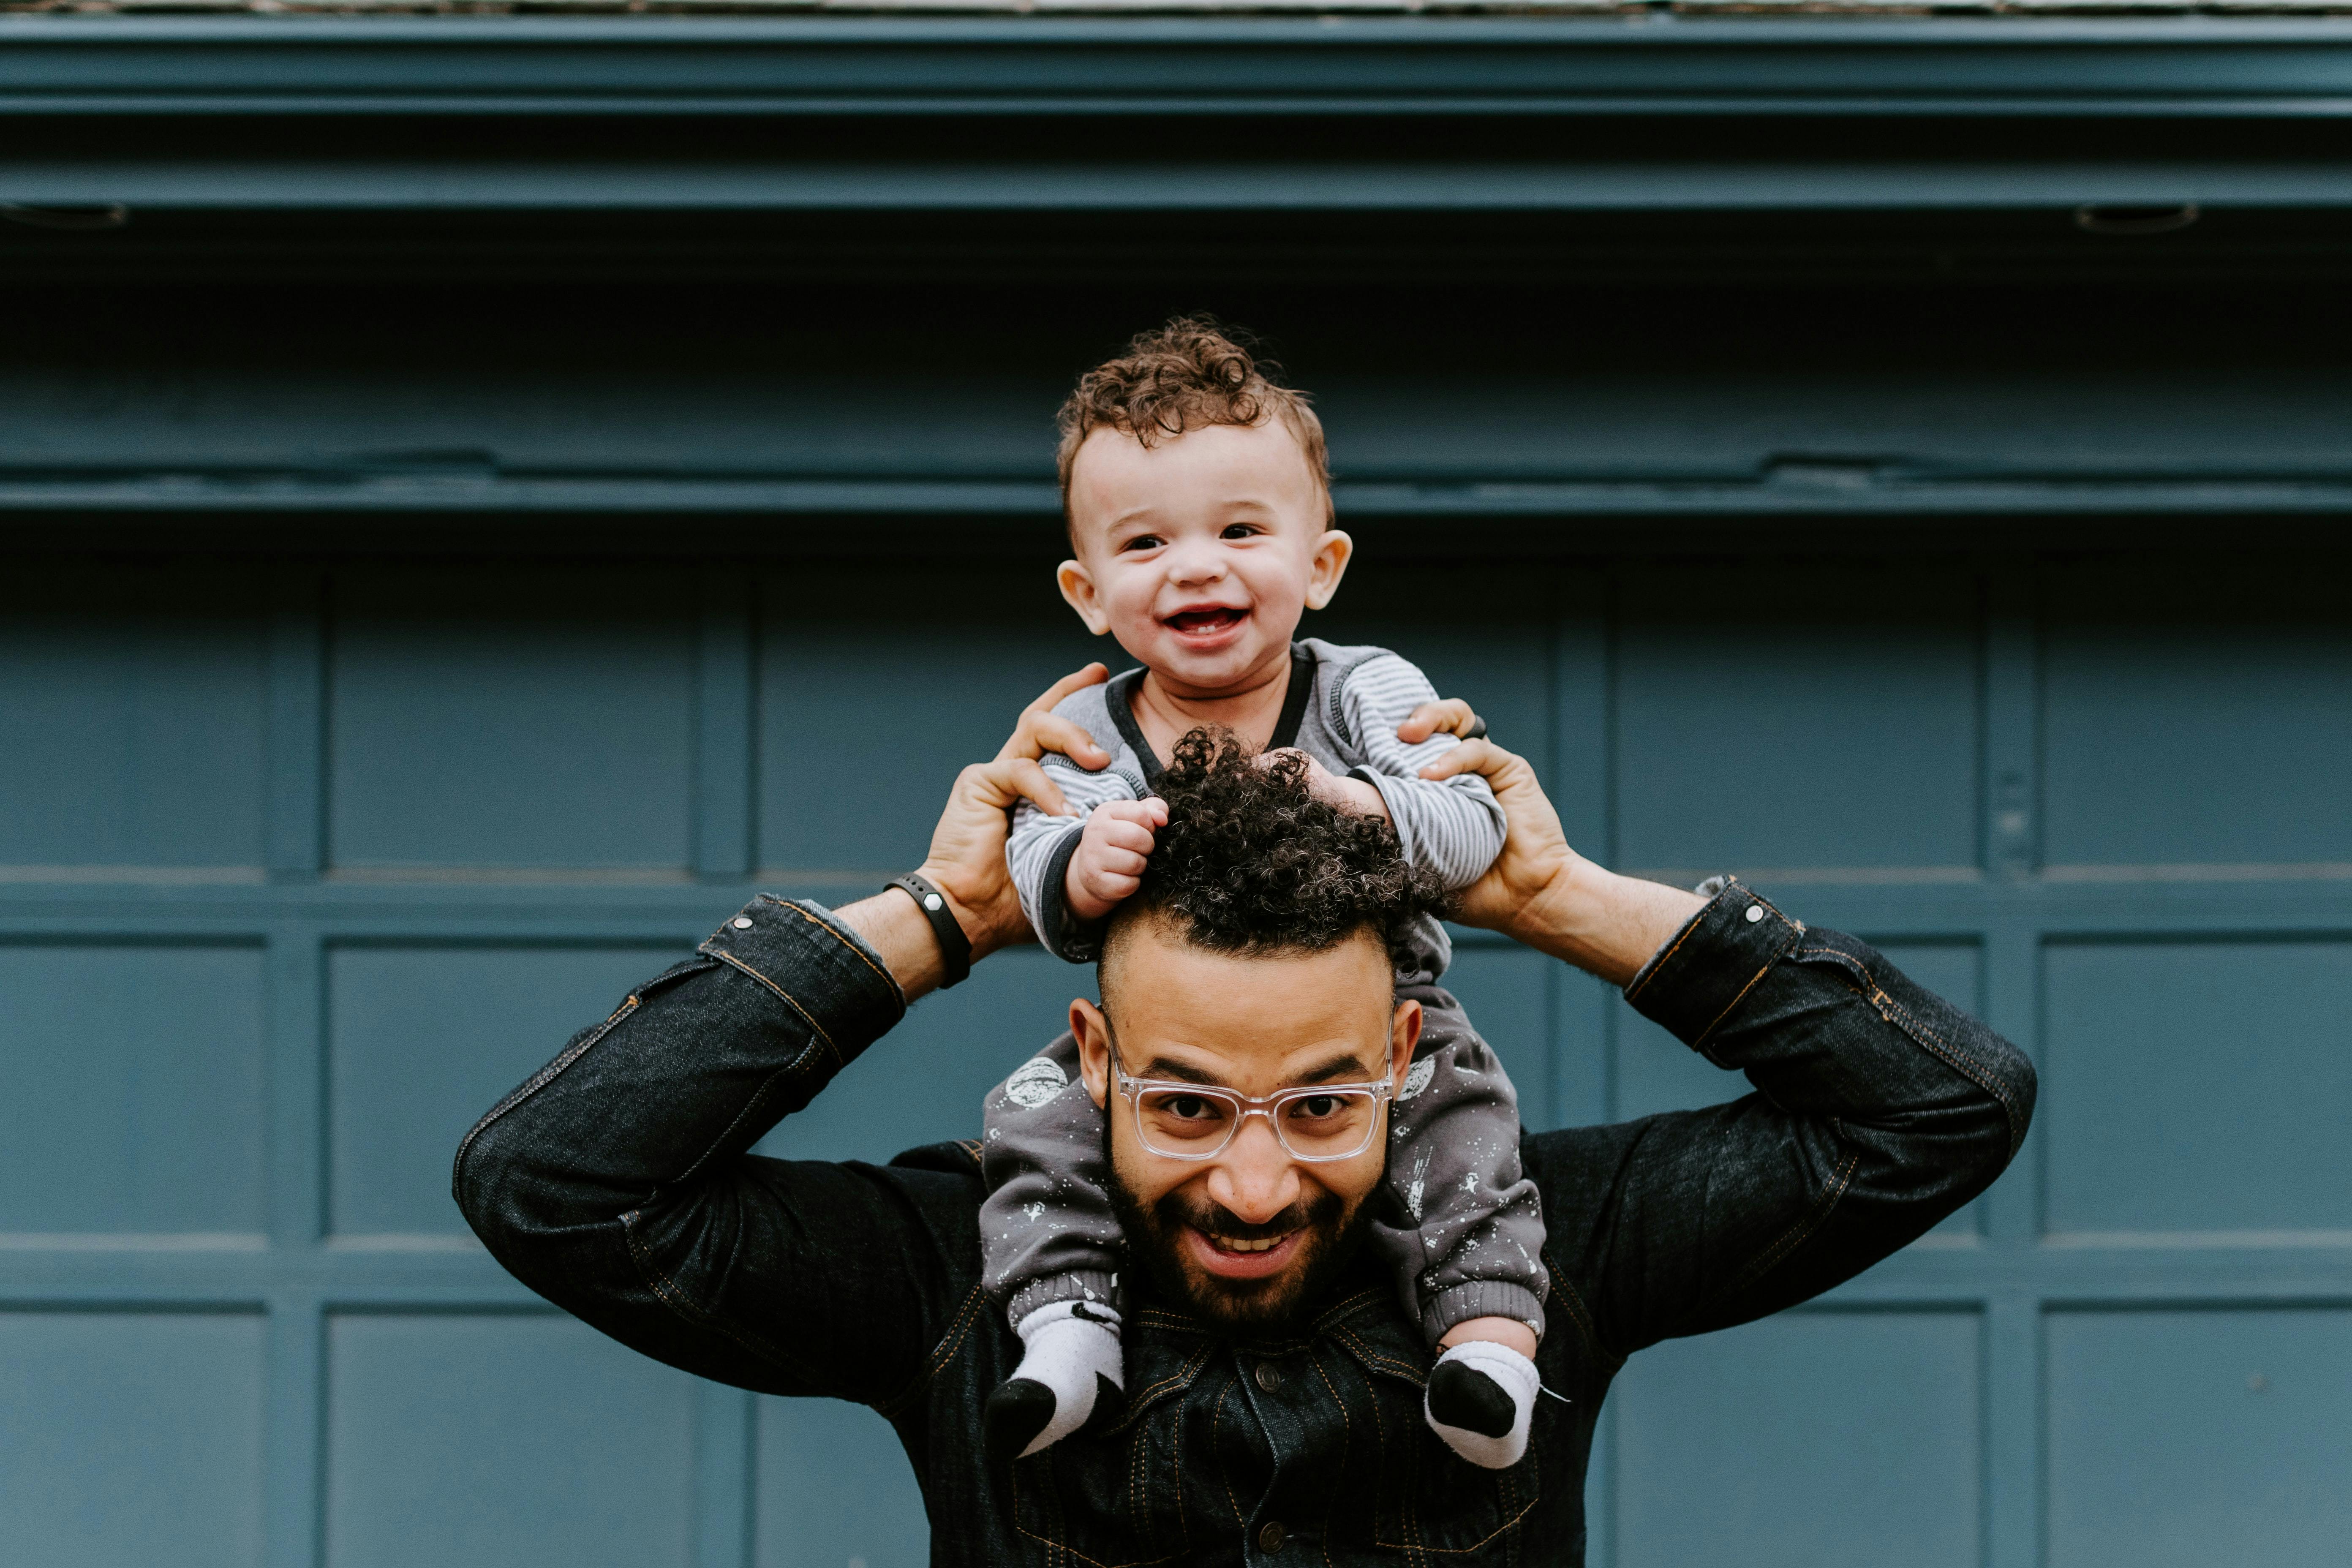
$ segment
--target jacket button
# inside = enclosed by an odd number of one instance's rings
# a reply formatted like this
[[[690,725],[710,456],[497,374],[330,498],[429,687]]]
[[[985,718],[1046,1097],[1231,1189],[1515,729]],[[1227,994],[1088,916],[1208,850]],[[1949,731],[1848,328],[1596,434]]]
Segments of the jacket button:
[[[730,923],[737,930],[750,930],[752,926],[753,922],[750,918],[738,916]]]
[[[1255,1380],[1261,1390],[1270,1394],[1277,1390],[1284,1380],[1279,1371],[1271,1363],[1261,1363],[1255,1370]]]
[[[1765,911],[1761,904],[1753,904],[1748,907],[1744,917],[1748,923],[1757,923],[1763,920]]]
[[[1286,1531],[1280,1521],[1270,1521],[1263,1526],[1258,1535],[1258,1543],[1262,1551],[1270,1554],[1279,1552],[1286,1539]]]

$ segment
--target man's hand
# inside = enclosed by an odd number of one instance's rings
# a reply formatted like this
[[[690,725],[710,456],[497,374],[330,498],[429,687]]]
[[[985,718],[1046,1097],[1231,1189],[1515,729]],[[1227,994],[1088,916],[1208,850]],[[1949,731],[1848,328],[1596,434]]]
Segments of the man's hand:
[[[1469,772],[1485,775],[1506,816],[1507,837],[1501,853],[1483,876],[1462,894],[1455,917],[1465,923],[1496,929],[1524,942],[1531,939],[1518,929],[1543,901],[1561,891],[1580,858],[1567,843],[1560,821],[1527,761],[1487,740],[1462,741],[1420,772],[1423,777],[1437,781]]]
[[[1055,716],[1050,710],[1070,693],[1108,679],[1107,668],[1097,662],[1062,679],[1023,711],[1014,731],[992,762],[966,766],[958,776],[919,870],[940,889],[971,944],[974,963],[1000,948],[1034,939],[1011,879],[1005,853],[1013,806],[1025,797],[1049,815],[1066,815],[1066,802],[1037,760],[1055,751],[1093,770],[1111,761],[1079,726]],[[935,987],[941,973],[936,938],[911,900],[895,891],[858,901],[837,912],[881,953],[910,999]]]
[[[1136,891],[1155,840],[1156,830],[1167,824],[1167,806],[1157,797],[1137,801],[1111,801],[1097,806],[1088,818],[1066,871],[1064,894],[1071,912],[1082,921],[1097,921]]]
[[[1485,775],[1506,816],[1507,836],[1503,851],[1483,877],[1464,893],[1456,917],[1465,923],[1494,929],[1622,986],[1706,901],[1693,893],[1611,873],[1577,854],[1568,844],[1559,817],[1526,760],[1484,739],[1458,743],[1420,772],[1424,778],[1441,779],[1470,772]]]

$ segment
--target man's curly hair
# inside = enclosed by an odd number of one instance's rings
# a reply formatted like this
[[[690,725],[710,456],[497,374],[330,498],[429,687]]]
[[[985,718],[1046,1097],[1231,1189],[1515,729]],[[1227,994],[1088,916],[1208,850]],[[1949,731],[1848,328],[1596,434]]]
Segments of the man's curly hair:
[[[1213,951],[1245,954],[1327,951],[1368,929],[1381,939],[1394,958],[1402,958],[1411,925],[1422,915],[1444,912],[1448,899],[1435,876],[1407,862],[1391,825],[1379,817],[1346,811],[1311,794],[1306,758],[1293,752],[1265,764],[1230,731],[1202,728],[1183,735],[1157,786],[1169,810],[1137,890],[1121,908],[1165,920],[1190,943]]]
[[[1199,428],[1218,426],[1252,426],[1278,420],[1297,441],[1330,514],[1329,475],[1325,433],[1307,394],[1279,383],[1280,365],[1256,356],[1251,333],[1199,314],[1176,318],[1131,340],[1125,353],[1085,373],[1059,411],[1057,466],[1066,514],[1076,457],[1089,433],[1106,426],[1133,437],[1146,448]]]

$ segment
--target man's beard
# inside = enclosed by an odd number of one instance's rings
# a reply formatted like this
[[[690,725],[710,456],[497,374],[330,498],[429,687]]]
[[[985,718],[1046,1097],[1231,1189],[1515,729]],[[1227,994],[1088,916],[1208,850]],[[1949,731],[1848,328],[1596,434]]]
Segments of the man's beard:
[[[1110,1191],[1134,1262],[1139,1264],[1162,1299],[1180,1303],[1223,1332],[1242,1338],[1276,1337],[1294,1328],[1301,1310],[1318,1302],[1357,1255],[1370,1228],[1372,1205],[1360,1200],[1350,1213],[1342,1198],[1325,1190],[1260,1225],[1244,1224],[1220,1205],[1173,1190],[1146,1211],[1116,1178]],[[1192,1264],[1180,1239],[1185,1226],[1234,1239],[1255,1239],[1305,1229],[1297,1258],[1279,1274],[1258,1279],[1227,1280]]]

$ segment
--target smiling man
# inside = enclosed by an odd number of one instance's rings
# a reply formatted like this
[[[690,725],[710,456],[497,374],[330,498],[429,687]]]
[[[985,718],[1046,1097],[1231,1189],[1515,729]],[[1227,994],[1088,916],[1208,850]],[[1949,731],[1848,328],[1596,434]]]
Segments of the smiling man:
[[[2024,1137],[2035,1086],[2022,1056],[1851,938],[1802,925],[1736,881],[1706,897],[1610,874],[1570,851],[1526,763],[1482,740],[1456,745],[1432,771],[1484,773],[1508,821],[1504,853],[1455,912],[1622,986],[1632,1004],[1757,1090],[1727,1106],[1521,1138],[1523,1167],[1542,1194],[1555,1326],[1536,1357],[1545,1387],[1522,1459],[1488,1470],[1447,1449],[1421,1416],[1432,1362],[1405,1304],[1360,1244],[1382,1213],[1386,1154],[1413,1114],[1416,1002],[1396,1000],[1389,943],[1430,900],[1383,825],[1316,800],[1297,767],[1262,769],[1202,742],[1168,794],[1171,825],[1107,942],[1100,1007],[1071,1008],[1083,1088],[1109,1111],[1103,1161],[1120,1206],[1129,1258],[1123,1390],[1098,1399],[1085,1427],[1029,1458],[991,1458],[981,1437],[987,1403],[1022,1352],[981,1288],[981,1159],[971,1144],[912,1151],[885,1165],[774,1163],[747,1152],[929,992],[1028,931],[1005,868],[1006,815],[1017,796],[1061,805],[1034,758],[1073,740],[1049,710],[1083,676],[1041,699],[995,763],[964,770],[920,874],[842,910],[761,898],[588,1030],[482,1120],[457,1153],[457,1199],[491,1251],[532,1289],[629,1345],[687,1371],[761,1391],[866,1403],[893,1423],[923,1488],[936,1563],[1124,1565],[1186,1562],[1576,1563],[1582,1553],[1582,1481],[1600,1405],[1628,1355],[1661,1340],[1738,1324],[1816,1295],[1909,1242],[1990,1184]]]
[[[1170,816],[1137,891],[1114,914],[1098,963],[1102,1006],[1074,1000],[1070,1022],[1087,1093],[1108,1111],[1111,1183],[1132,1257],[1167,1299],[1234,1332],[1283,1328],[1354,1258],[1386,1162],[1387,1109],[1406,1079],[1423,1015],[1418,1001],[1396,999],[1393,953],[1412,942],[1414,918],[1442,906],[1436,880],[1404,862],[1386,825],[1316,799],[1297,754],[1262,769],[1241,745],[1197,731],[1180,744],[1162,782]]]

